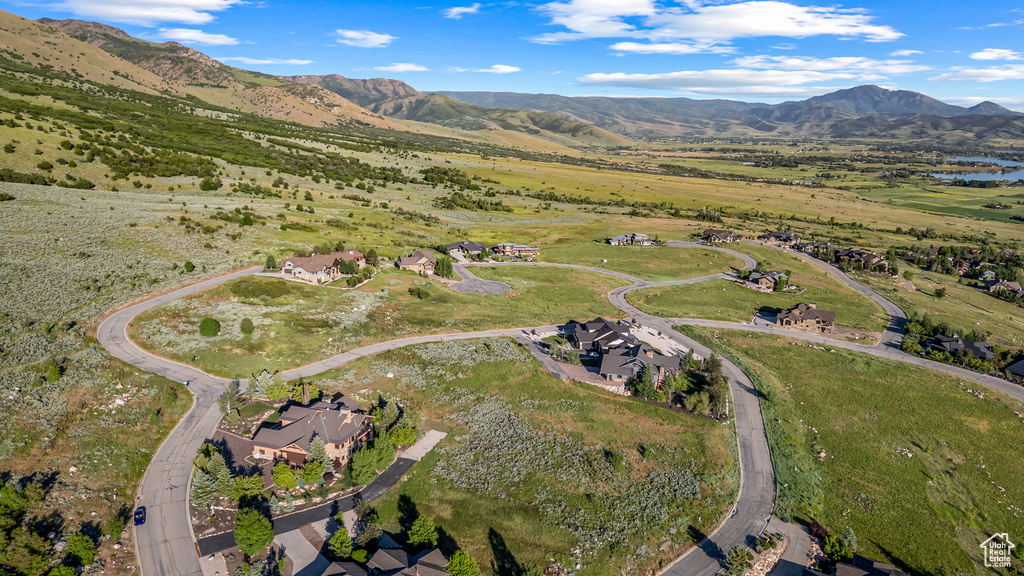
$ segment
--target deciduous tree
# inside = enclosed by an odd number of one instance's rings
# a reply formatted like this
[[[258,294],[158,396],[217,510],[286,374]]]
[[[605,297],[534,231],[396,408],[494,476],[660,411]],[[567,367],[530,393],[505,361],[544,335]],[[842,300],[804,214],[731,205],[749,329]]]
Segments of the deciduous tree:
[[[258,510],[244,508],[237,511],[234,532],[236,541],[240,550],[247,556],[254,556],[270,545],[273,539],[273,530],[271,521]]]

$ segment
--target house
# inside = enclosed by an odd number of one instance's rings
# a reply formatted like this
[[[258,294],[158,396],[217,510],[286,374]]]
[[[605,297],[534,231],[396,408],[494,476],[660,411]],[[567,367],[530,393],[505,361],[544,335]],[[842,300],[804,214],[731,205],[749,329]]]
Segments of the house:
[[[365,254],[355,250],[350,249],[345,251],[333,252],[329,255],[336,258],[341,262],[354,263],[357,269],[362,270],[366,265]]]
[[[948,336],[940,334],[933,338],[929,343],[929,347],[934,350],[948,353],[955,356],[965,349],[968,352],[976,358],[987,361],[995,359],[996,356],[992,347],[988,344],[984,342],[969,341],[961,339],[958,335]]]
[[[897,569],[893,564],[889,564],[862,556],[855,554],[851,564],[837,563],[835,567],[835,576],[908,576],[907,574]],[[804,568],[803,576],[826,576],[821,572],[808,568]]]
[[[485,247],[481,244],[474,242],[464,240],[448,244],[447,245],[450,254],[472,255],[476,255],[480,254],[484,251]]]
[[[286,260],[282,263],[282,272],[288,274],[297,279],[316,284],[329,282],[335,279],[339,273],[337,264],[338,259],[330,255],[319,255],[315,254],[309,257],[293,257]]]
[[[778,314],[777,319],[777,325],[786,328],[798,328],[827,333],[833,331],[836,316],[835,312],[817,309],[816,304],[812,303],[800,303]]]
[[[367,576],[367,571],[354,562],[334,562],[327,565],[321,573],[314,570],[308,570],[314,566],[320,566],[316,563],[308,566],[302,571],[304,575],[309,576]]]
[[[885,257],[877,254],[858,249],[850,248],[841,250],[835,252],[835,261],[840,264],[845,264],[853,269],[870,270],[888,270],[889,264]]]
[[[563,328],[563,334],[576,349],[583,351],[600,353],[608,350],[625,346],[632,346],[636,344],[636,340],[630,333],[630,328],[626,325],[617,324],[599,317],[591,321],[582,323],[574,321],[567,323]]]
[[[1024,381],[1024,358],[1012,364],[1005,369],[1010,378],[1019,381]]]
[[[655,369],[657,376],[655,380],[657,384],[662,383],[667,375],[678,372],[681,364],[679,356],[665,356],[656,352],[645,344],[626,348],[613,349],[602,355],[599,366],[599,372],[601,376],[611,381],[624,382],[641,375],[646,366],[650,366]]]
[[[370,557],[366,564],[368,576],[450,576],[446,570],[448,561],[438,549],[431,549],[412,556],[402,548],[381,548]]]
[[[802,242],[793,247],[796,249],[807,254],[814,255],[826,255],[828,256],[827,260],[831,261],[835,250],[834,246],[829,242]]]
[[[1016,293],[1021,291],[1021,285],[1017,282],[1002,280],[993,281],[986,284],[986,290],[990,293],[994,293],[1002,291],[1012,293]]]
[[[986,282],[991,282],[996,280],[997,274],[995,270],[990,269],[982,270],[978,276],[979,279]]]
[[[290,405],[281,413],[279,423],[259,428],[252,439],[254,458],[271,460],[282,458],[293,464],[303,464],[309,451],[310,444],[315,436],[319,436],[324,442],[327,453],[331,458],[343,465],[347,463],[352,453],[360,447],[372,435],[371,417],[358,412],[360,405],[350,398],[342,396],[333,402],[318,401],[306,406]]]
[[[738,234],[729,230],[707,229],[701,234],[701,239],[709,243],[730,243],[739,238]]]
[[[757,237],[759,238],[757,239],[769,244],[790,245],[794,245],[799,244],[800,238],[789,232],[771,232]]]
[[[492,249],[496,255],[503,256],[512,256],[522,258],[532,258],[537,256],[539,252],[537,248],[511,243],[500,243]]]
[[[626,245],[631,245],[650,246],[653,242],[647,235],[638,233],[631,233],[629,234],[619,235],[608,239],[608,243],[613,246]]]
[[[786,286],[788,282],[788,276],[780,271],[774,270],[765,272],[752,272],[748,278],[746,286],[764,292],[773,292],[780,281]]]
[[[434,274],[437,263],[437,258],[432,252],[423,250],[418,250],[407,256],[404,256],[398,259],[395,264],[400,270],[409,270],[423,274]]]

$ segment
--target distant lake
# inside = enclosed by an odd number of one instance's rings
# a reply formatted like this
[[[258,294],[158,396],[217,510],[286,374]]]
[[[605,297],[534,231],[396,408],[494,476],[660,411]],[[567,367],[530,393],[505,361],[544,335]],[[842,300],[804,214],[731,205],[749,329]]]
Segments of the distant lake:
[[[931,176],[944,179],[953,179],[960,178],[965,180],[990,181],[997,181],[1008,180],[1013,181],[1024,179],[1024,166],[1021,169],[1013,172],[1001,173],[989,173],[985,172],[979,173],[952,174],[946,173],[930,173]],[[965,162],[984,162],[998,165],[1000,166],[1021,167],[1021,163],[1017,162],[985,157],[956,157],[947,159],[948,162],[962,161]]]

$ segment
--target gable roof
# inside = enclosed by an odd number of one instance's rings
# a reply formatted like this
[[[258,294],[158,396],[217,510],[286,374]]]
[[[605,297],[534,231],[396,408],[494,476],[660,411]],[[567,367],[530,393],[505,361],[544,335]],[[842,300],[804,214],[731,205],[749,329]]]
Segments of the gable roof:
[[[343,251],[333,252],[328,256],[334,257],[339,260],[347,262],[353,261],[366,258],[364,254],[358,251],[351,249]]]
[[[601,316],[590,321],[582,323],[574,321],[566,324],[565,329],[570,339],[575,339],[579,347],[588,348],[596,344],[602,348],[612,348],[628,343],[632,343],[635,339],[631,336],[629,327],[608,321]]]
[[[447,560],[438,549],[431,549],[414,556],[407,553],[403,548],[380,548],[367,562],[367,567],[379,576],[450,576],[446,570]]]
[[[309,257],[297,257],[289,258],[286,262],[291,262],[293,269],[300,268],[306,272],[317,273],[322,271],[326,268],[330,268],[336,266],[337,258],[331,255],[323,255],[315,254]]]
[[[461,251],[469,253],[478,253],[483,251],[484,247],[483,245],[478,243],[464,240],[452,243],[446,245],[450,251]]]
[[[778,314],[777,320],[780,322],[785,319],[790,319],[797,323],[812,320],[820,320],[828,324],[834,323],[836,316],[835,312],[825,310],[821,310],[810,304],[804,303],[800,303]]]
[[[667,371],[678,371],[681,365],[680,358],[676,356],[665,356],[655,352],[647,346],[641,345],[628,348],[622,348],[611,350],[601,357],[599,368],[600,374],[623,374],[627,372],[633,373],[643,365],[653,364],[657,368]]]
[[[327,444],[342,444],[359,434],[368,422],[368,417],[363,414],[357,414],[343,402],[331,404],[319,402],[306,407],[291,406],[281,414],[283,424],[277,427],[261,427],[253,437],[253,445],[279,449],[294,445],[307,452],[314,436],[320,436]]]
[[[423,265],[428,264],[433,265],[437,265],[437,258],[432,252],[423,250],[418,250],[409,255],[399,258],[396,263],[398,267],[417,265]]]

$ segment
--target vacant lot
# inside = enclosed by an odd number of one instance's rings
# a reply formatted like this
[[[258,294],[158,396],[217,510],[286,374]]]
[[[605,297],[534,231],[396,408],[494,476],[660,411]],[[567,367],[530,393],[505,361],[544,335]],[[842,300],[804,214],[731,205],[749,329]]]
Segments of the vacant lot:
[[[724,331],[691,330],[704,341],[739,358],[761,381],[758,385],[767,398],[762,404],[780,490],[779,514],[804,521],[817,520],[831,532],[841,534],[850,526],[855,531],[862,554],[891,560],[910,573],[984,574],[979,544],[991,534],[1024,527],[1020,502],[1024,501],[1024,479],[1020,474],[1019,447],[1024,441],[1020,402],[1001,399],[978,385],[936,372],[844,351],[818,351],[796,341]]]
[[[414,466],[404,481],[374,503],[387,530],[399,533],[418,514],[431,516],[443,531],[442,546],[453,543],[473,555],[482,567],[513,560],[520,567],[545,566],[552,557],[571,567],[582,560],[582,574],[638,573],[676,555],[715,525],[734,500],[739,478],[731,429],[716,422],[673,412],[583,384],[564,383],[548,374],[531,356],[508,339],[438,343],[399,350],[362,360],[317,381],[323,389],[344,391],[366,402],[380,391],[387,397],[397,397],[424,420],[420,429],[451,429],[451,435],[426,460]],[[579,560],[572,552],[576,546],[586,551]]]
[[[690,317],[740,322],[745,322],[758,312],[774,314],[801,302],[816,302],[820,308],[837,312],[837,324],[867,331],[881,332],[889,322],[883,309],[865,296],[840,282],[820,268],[795,255],[763,247],[740,243],[735,248],[751,255],[771,269],[791,272],[791,282],[804,292],[763,293],[745,288],[730,281],[721,280],[691,285],[660,287],[632,292],[627,296],[630,302],[649,313],[667,317]]]
[[[664,246],[612,246],[602,242],[556,244],[543,247],[541,257],[544,261],[585,265],[626,273],[648,280],[658,282],[699,277],[740,268],[744,265],[739,259],[721,252],[704,248],[679,248]]]
[[[425,279],[410,273],[384,273],[360,288],[353,291],[307,285],[275,278],[251,277],[235,280],[203,293],[161,306],[136,319],[131,328],[132,337],[146,348],[214,374],[241,379],[264,369],[273,371],[307,364],[363,345],[414,335],[543,325],[599,316],[622,316],[607,300],[607,293],[622,281],[596,273],[563,269],[507,267],[474,269],[481,277],[504,281],[514,288],[506,294],[478,295],[457,293],[438,281]],[[200,322],[205,318],[215,318],[221,326],[216,336],[200,335]],[[253,322],[253,333],[245,334],[241,327],[245,318]]]

